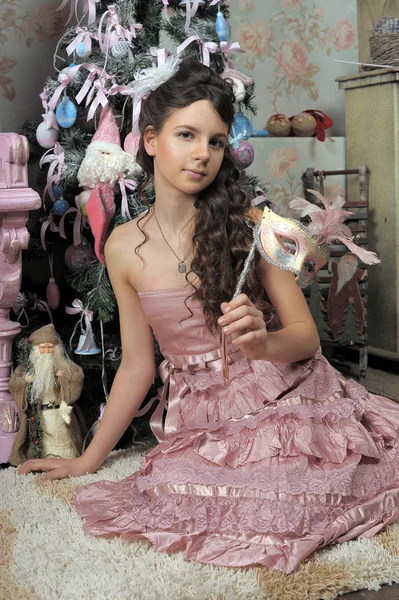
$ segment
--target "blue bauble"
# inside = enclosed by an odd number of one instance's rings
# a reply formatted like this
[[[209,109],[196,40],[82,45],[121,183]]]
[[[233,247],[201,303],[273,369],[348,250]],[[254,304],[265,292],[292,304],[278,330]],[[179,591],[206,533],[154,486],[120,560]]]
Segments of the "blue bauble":
[[[69,128],[73,126],[76,120],[77,114],[77,109],[75,105],[72,101],[68,99],[64,99],[56,108],[56,117],[58,124],[64,128]]]
[[[219,9],[217,14],[215,26],[217,35],[220,41],[227,41],[229,40],[230,32],[230,28],[228,23],[219,7]]]
[[[69,204],[65,199],[61,198],[57,200],[56,201],[53,206],[53,213],[58,216],[63,216],[69,208]]]
[[[63,197],[64,189],[62,185],[57,184],[53,184],[52,188],[55,199],[57,200]]]
[[[233,126],[235,131],[235,136],[234,136],[233,130],[229,133],[233,137],[237,136],[241,133],[241,139],[246,139],[251,136],[253,131],[253,127],[251,122],[242,112],[238,112],[234,118]]]
[[[87,50],[86,51],[86,46],[84,42],[81,42],[78,46],[76,50],[76,53],[79,58],[85,58],[89,57],[91,53],[91,49]]]

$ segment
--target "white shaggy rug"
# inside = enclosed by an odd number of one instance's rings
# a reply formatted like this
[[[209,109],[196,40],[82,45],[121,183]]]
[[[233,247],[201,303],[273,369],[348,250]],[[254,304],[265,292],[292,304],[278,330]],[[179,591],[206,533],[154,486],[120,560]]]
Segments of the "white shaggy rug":
[[[52,482],[43,480],[43,476],[19,476],[12,467],[0,472],[0,600],[194,600],[248,600],[332,600],[342,594],[359,589],[378,590],[382,584],[399,582],[399,525],[395,524],[373,539],[348,542],[318,552],[291,576],[261,568],[231,569],[197,564],[184,561],[181,553],[163,554],[154,551],[146,542],[134,543],[117,539],[98,539],[84,535],[81,522],[73,508],[73,495],[78,486],[101,479],[118,480],[138,470],[143,454],[143,450],[131,449],[113,453],[98,473],[80,478]]]

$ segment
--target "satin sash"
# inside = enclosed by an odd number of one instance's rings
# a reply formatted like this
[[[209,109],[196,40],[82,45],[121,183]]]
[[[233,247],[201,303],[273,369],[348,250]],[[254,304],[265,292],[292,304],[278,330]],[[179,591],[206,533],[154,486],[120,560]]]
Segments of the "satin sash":
[[[159,373],[163,383],[161,395],[153,398],[141,409],[137,412],[136,416],[140,417],[148,412],[154,402],[158,401],[159,403],[151,418],[150,423],[151,428],[158,441],[162,442],[178,430],[179,416],[179,404],[183,396],[189,391],[189,387],[181,376],[182,373],[190,373],[198,371],[223,371],[223,361],[221,348],[207,353],[198,355],[171,355],[164,360],[159,367]],[[242,352],[233,348],[231,352],[226,354],[226,358],[230,364],[243,358]],[[167,413],[164,424],[163,418],[165,409]]]

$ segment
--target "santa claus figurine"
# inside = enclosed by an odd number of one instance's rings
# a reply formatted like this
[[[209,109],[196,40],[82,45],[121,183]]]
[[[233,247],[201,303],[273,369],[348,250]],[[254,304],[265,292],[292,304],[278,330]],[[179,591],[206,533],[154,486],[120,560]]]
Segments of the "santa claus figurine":
[[[122,150],[119,131],[111,106],[107,104],[102,111],[97,131],[86,151],[85,157],[80,167],[77,175],[80,186],[86,188],[79,197],[78,203],[87,215],[95,241],[95,251],[98,259],[104,264],[104,256],[103,251],[108,232],[108,228],[115,211],[114,194],[114,186],[123,179],[135,177],[142,171],[132,155]]]
[[[29,362],[25,365],[18,365],[10,380],[9,389],[19,411],[20,427],[13,445],[9,461],[12,465],[17,466],[28,459],[53,457],[71,459],[81,455],[85,428],[72,405],[80,397],[83,381],[83,370],[70,360],[65,352],[60,339],[51,323],[34,332],[26,343],[30,343]]]

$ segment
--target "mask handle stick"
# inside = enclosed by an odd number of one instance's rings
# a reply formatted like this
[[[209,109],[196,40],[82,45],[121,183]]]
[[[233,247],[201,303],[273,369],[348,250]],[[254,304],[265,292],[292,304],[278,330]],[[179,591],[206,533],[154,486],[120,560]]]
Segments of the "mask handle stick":
[[[256,241],[254,240],[251,246],[250,251],[245,261],[244,266],[235,290],[233,297],[234,298],[240,294],[246,278],[252,263],[255,256],[256,246]],[[221,342],[222,346],[221,350],[222,366],[222,372],[224,384],[229,382],[228,367],[228,349],[227,338],[222,329]]]

